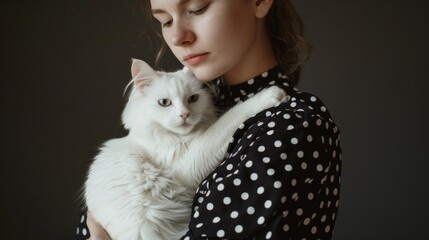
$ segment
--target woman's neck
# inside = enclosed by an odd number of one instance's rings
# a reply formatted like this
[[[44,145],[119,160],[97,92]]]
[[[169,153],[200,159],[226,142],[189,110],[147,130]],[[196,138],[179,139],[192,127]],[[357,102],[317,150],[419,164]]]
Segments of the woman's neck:
[[[255,40],[253,47],[243,58],[243,60],[222,76],[223,78],[223,82],[227,85],[235,85],[246,81],[278,65],[271,43],[269,38],[267,34],[259,34],[260,37]]]

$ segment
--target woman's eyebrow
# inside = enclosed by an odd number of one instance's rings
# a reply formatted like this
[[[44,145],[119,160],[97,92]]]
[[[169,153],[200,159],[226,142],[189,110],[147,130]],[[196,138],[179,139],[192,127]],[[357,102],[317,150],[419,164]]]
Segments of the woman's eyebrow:
[[[166,11],[162,9],[152,9],[151,11],[153,15],[156,14],[166,13]],[[179,0],[177,4],[175,5],[180,6],[186,5],[189,2],[193,0]]]

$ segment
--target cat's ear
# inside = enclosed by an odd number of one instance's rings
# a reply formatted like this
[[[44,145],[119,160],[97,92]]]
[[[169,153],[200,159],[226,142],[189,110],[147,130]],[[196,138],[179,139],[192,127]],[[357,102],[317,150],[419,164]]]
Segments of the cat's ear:
[[[141,60],[137,59],[132,59],[131,72],[132,77],[132,81],[134,82],[135,87],[141,91],[143,90],[144,86],[149,85],[151,82],[157,75],[156,71],[145,62]]]

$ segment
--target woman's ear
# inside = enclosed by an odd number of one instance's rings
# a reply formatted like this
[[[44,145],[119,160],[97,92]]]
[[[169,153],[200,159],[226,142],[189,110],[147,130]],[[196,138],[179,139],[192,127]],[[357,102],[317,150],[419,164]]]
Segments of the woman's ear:
[[[135,88],[141,91],[143,90],[144,86],[149,85],[153,79],[157,76],[157,73],[145,62],[141,60],[137,59],[132,59],[131,71],[132,79],[134,83]]]
[[[264,18],[268,13],[272,6],[273,2],[273,0],[254,0],[255,8],[255,16],[258,18]],[[282,1],[284,0],[280,0]]]

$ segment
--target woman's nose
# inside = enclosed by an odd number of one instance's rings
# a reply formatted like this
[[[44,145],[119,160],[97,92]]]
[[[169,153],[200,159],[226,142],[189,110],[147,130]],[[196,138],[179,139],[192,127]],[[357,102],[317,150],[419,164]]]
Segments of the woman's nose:
[[[178,23],[173,26],[173,30],[170,37],[171,44],[175,46],[180,46],[187,45],[191,43],[195,40],[195,35],[191,29],[183,23]]]

